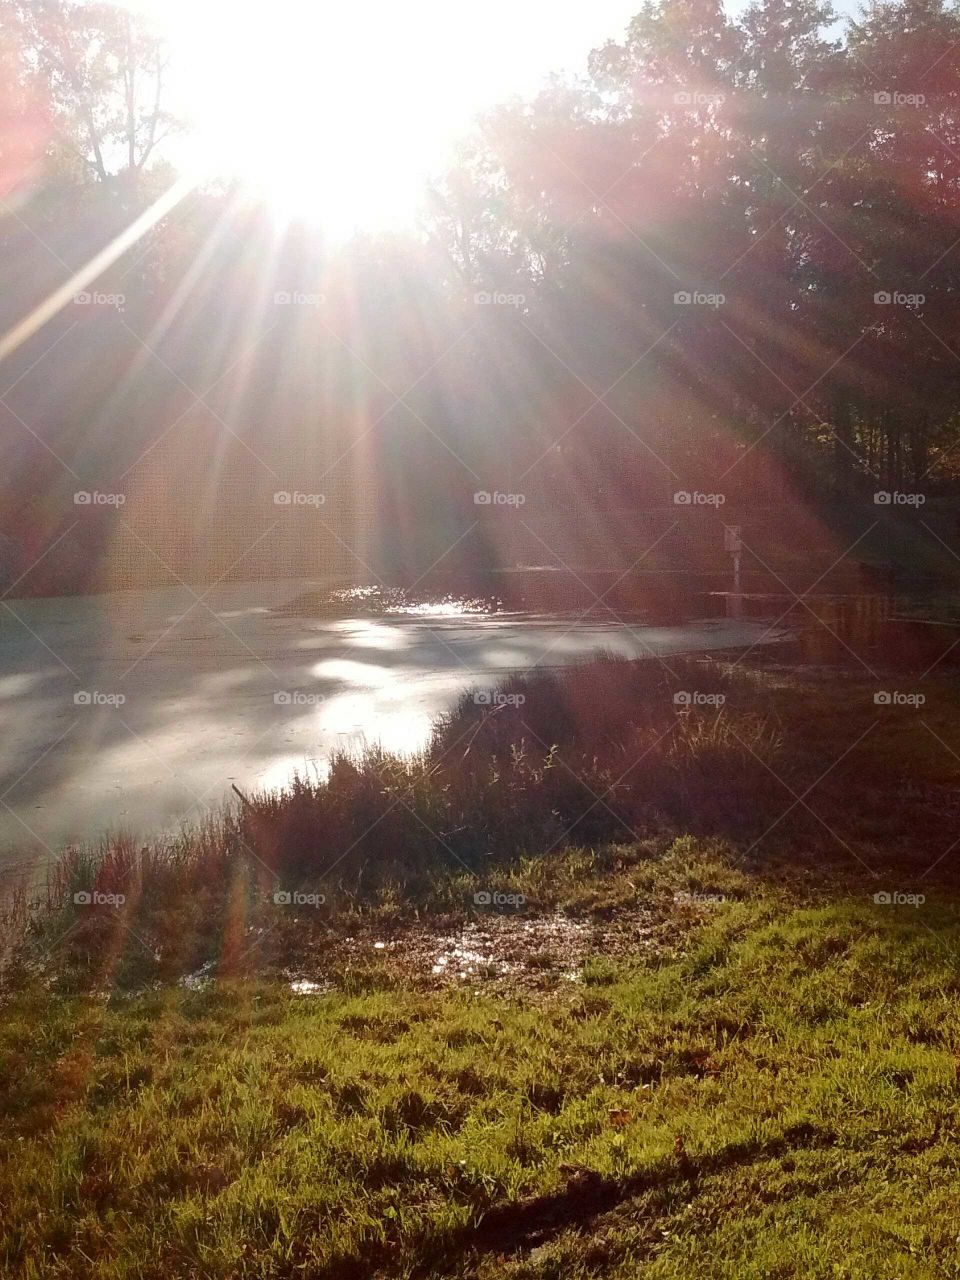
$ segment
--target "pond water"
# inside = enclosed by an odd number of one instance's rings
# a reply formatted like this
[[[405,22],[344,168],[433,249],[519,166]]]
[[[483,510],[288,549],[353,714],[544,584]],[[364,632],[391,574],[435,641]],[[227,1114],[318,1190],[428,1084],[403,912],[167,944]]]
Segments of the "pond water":
[[[111,830],[145,834],[195,820],[230,795],[231,783],[246,791],[279,786],[296,770],[322,769],[332,751],[375,742],[393,750],[416,750],[426,742],[432,720],[465,689],[491,687],[508,672],[576,662],[601,649],[630,657],[742,649],[774,643],[791,658],[844,663],[862,671],[906,650],[897,618],[919,604],[889,595],[824,595],[799,606],[790,594],[750,590],[733,598],[708,581],[681,592],[660,585],[591,609],[531,612],[524,597],[462,607],[442,596],[406,610],[333,616],[308,603],[326,584],[289,580],[124,592],[92,597],[8,600],[0,617],[0,869],[8,874],[43,863],[65,843]],[[940,622],[908,623],[915,669],[959,638],[949,599],[927,614]]]

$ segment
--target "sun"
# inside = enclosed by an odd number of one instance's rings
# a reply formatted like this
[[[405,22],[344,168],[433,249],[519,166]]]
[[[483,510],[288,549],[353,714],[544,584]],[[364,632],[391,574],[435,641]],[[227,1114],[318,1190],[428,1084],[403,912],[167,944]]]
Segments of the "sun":
[[[241,179],[262,197],[279,219],[304,218],[333,236],[412,224],[428,181],[445,170],[458,142],[475,128],[477,116],[514,96],[533,95],[552,71],[583,68],[588,50],[624,27],[638,0],[593,0],[592,5],[558,4],[556,0],[488,0],[479,8],[465,0],[274,0],[264,7],[239,0],[119,0],[149,16],[166,35],[171,52],[168,85],[171,108],[190,120],[190,133],[169,154],[177,167],[203,178]]]
[[[297,0],[271,0],[268,22],[256,7],[207,0],[202,4],[141,0],[139,7],[150,11],[167,30],[175,73],[170,88],[190,122],[189,136],[178,143],[177,163],[201,179],[239,179],[266,202],[279,220],[299,218],[316,224],[332,237],[408,225],[415,219],[428,178],[442,166],[458,135],[468,128],[476,105],[443,62],[442,33],[411,22],[402,5],[371,3],[338,6]]]
[[[410,225],[416,217],[434,153],[411,136],[384,137],[379,129],[363,130],[355,121],[348,132],[332,130],[322,136],[295,123],[296,107],[287,114],[270,112],[266,118],[248,122],[238,137],[236,118],[221,122],[207,118],[189,145],[189,166],[200,179],[239,180],[253,195],[270,209],[277,223],[300,221],[320,227],[329,237],[340,240],[360,231],[390,230]]]

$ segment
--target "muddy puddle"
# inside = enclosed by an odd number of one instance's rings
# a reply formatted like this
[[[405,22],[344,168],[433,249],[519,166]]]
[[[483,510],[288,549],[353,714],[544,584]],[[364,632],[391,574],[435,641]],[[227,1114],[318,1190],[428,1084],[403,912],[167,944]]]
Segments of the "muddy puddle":
[[[352,986],[357,975],[377,975],[422,989],[455,988],[520,993],[550,990],[584,981],[584,966],[593,960],[625,958],[664,945],[663,920],[652,908],[630,908],[607,920],[575,918],[558,913],[545,916],[492,915],[447,927],[414,925],[389,933],[326,937],[314,959],[304,956],[285,970],[285,979],[294,995],[319,995]]]

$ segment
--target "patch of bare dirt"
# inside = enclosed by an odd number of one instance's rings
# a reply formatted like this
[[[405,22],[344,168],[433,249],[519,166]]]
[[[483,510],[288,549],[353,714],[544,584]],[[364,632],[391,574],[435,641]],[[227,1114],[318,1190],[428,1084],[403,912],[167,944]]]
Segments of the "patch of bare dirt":
[[[287,972],[295,990],[302,994],[319,994],[338,987],[344,972],[376,968],[405,982],[427,989],[458,987],[519,992],[541,991],[580,981],[584,962],[596,957],[623,958],[661,945],[662,923],[651,910],[630,909],[608,920],[573,918],[559,913],[545,916],[500,912],[451,926],[414,924],[388,931],[373,927],[367,932],[339,937],[329,935],[316,955],[303,958]]]

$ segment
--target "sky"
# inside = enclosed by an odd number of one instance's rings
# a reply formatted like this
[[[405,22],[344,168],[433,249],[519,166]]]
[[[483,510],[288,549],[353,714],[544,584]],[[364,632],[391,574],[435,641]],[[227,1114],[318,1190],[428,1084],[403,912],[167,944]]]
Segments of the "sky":
[[[590,48],[622,34],[639,0],[485,0],[483,7],[454,0],[349,0],[346,4],[299,0],[271,0],[267,24],[261,8],[233,0],[131,0],[134,6],[149,11],[166,31],[175,50],[171,95],[192,115],[195,131],[185,162],[201,172],[239,176],[263,192],[282,215],[316,217],[333,236],[409,224],[429,177],[441,170],[454,142],[467,134],[477,114],[513,96],[533,94],[552,71],[583,71]]]
[[[271,0],[265,24],[262,9],[238,0],[128,0],[133,6],[150,12],[167,31],[175,51],[172,94],[193,115],[195,130],[187,162],[203,176],[239,176],[266,194],[280,215],[315,217],[334,236],[409,224],[428,178],[441,170],[454,142],[468,133],[477,114],[512,97],[533,95],[552,72],[583,72],[590,49],[622,34],[643,0],[488,0],[481,6],[461,0]]]

